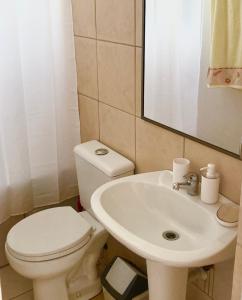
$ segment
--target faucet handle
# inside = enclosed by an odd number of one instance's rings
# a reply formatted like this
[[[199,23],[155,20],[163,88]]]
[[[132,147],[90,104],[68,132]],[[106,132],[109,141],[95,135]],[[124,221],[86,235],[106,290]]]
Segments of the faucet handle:
[[[198,174],[194,172],[191,172],[187,174],[183,177],[188,181],[191,182],[198,182],[199,180],[199,176]]]
[[[193,173],[189,173],[184,176],[184,179],[186,179],[186,182],[181,182],[173,183],[173,184],[172,188],[175,190],[179,190],[181,186],[186,187],[187,189],[187,193],[192,196],[198,195],[199,179],[199,177],[197,173],[191,172]]]
[[[175,184],[174,182],[172,186],[173,190],[177,190],[177,192],[180,188],[180,183],[176,182]]]
[[[199,175],[197,173],[193,172],[191,173],[189,173],[185,176],[184,176],[189,184],[189,186],[187,190],[187,193],[192,196],[198,195],[199,181]]]

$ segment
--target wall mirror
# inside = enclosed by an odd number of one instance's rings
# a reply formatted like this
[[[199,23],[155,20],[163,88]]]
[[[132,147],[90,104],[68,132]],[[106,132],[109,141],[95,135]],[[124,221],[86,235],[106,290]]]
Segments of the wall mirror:
[[[175,0],[171,1],[145,0],[144,17],[144,81],[142,118],[191,138],[238,158],[240,157],[240,148],[242,133],[242,91],[230,88],[207,88],[207,74],[209,62],[210,42],[210,0]]]

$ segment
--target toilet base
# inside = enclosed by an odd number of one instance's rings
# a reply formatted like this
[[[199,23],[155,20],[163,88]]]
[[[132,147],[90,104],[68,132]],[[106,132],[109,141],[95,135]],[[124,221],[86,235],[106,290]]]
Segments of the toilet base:
[[[94,280],[88,280],[88,278],[81,278],[78,280],[73,281],[75,282],[70,283],[68,287],[69,299],[72,300],[88,300],[94,297],[99,294],[102,290],[102,286],[99,278],[98,278]]]
[[[53,278],[39,279],[34,279],[33,281],[33,285],[34,299],[37,300],[51,300],[55,299],[62,300],[69,300],[69,299],[66,286],[66,274],[60,274],[62,275]]]

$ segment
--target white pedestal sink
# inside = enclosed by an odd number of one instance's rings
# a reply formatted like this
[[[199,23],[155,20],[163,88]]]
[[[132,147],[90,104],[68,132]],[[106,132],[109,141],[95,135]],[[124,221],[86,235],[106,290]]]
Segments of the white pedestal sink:
[[[147,265],[147,269],[149,288],[149,299],[156,300],[182,300],[186,298],[186,290],[188,274],[188,268],[181,268],[169,266],[155,261],[146,260]]]
[[[184,191],[172,191],[172,174],[169,170],[160,172],[145,173],[115,180],[100,187],[92,196],[92,209],[99,220],[114,237],[131,250],[146,259],[149,285],[149,300],[184,300],[186,296],[186,291],[188,272],[188,267],[198,267],[217,263],[228,259],[234,256],[237,232],[237,228],[227,228],[218,223],[216,219],[216,212],[222,203],[231,203],[221,195],[218,204],[210,205],[202,203],[199,196],[190,196]]]

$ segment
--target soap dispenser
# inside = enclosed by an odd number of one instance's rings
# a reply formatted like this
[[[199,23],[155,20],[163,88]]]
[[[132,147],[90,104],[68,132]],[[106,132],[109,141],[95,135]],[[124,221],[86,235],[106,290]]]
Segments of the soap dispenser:
[[[220,176],[218,172],[217,173],[215,164],[208,163],[207,167],[205,167],[200,169],[201,173],[201,179],[202,177],[201,184],[201,201],[208,204],[213,204],[217,202],[219,197],[219,190]]]

